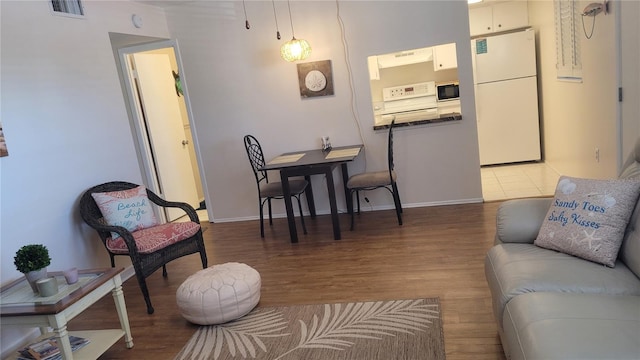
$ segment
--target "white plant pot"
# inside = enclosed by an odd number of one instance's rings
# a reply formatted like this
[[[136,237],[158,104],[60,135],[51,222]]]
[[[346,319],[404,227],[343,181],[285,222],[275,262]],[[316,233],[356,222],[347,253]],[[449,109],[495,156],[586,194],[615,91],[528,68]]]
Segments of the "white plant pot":
[[[25,276],[32,289],[35,294],[39,294],[39,292],[36,285],[36,281],[47,277],[47,269],[46,267],[39,270],[31,271],[32,272],[25,273]]]

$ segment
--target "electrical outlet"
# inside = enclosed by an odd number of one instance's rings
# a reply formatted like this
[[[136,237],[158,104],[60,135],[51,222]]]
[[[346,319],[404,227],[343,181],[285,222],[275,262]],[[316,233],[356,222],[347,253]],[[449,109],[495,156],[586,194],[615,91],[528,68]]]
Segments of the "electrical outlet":
[[[595,150],[595,161],[598,162],[600,161],[600,152],[598,147],[596,147]]]

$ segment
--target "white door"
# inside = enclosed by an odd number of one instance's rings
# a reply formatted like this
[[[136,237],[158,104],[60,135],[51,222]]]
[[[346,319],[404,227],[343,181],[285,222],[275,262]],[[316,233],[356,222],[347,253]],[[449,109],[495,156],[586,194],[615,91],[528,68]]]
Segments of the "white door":
[[[529,77],[520,79],[476,85],[476,100],[480,164],[487,165],[539,160],[541,159],[536,77]]]
[[[186,142],[186,138],[179,107],[169,57],[161,54],[132,54],[133,61],[137,76],[140,97],[147,126],[159,183],[162,195],[166,200],[185,202],[197,208],[199,203],[194,179],[191,166],[191,160]],[[167,220],[172,221],[185,214],[182,210],[174,208],[168,208],[166,212]]]

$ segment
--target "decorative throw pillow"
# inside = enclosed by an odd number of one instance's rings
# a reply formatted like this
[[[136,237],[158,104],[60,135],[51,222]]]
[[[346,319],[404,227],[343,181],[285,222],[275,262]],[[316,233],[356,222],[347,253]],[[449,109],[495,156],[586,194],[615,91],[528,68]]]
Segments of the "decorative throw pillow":
[[[588,260],[609,266],[613,268],[621,245],[627,224],[640,194],[640,180],[598,180],[582,179],[562,176],[558,183],[553,201],[548,211],[534,244],[538,246],[573,255]]]
[[[158,223],[147,195],[146,188],[142,186],[139,186],[128,190],[100,193],[93,193],[92,196],[96,202],[105,220],[108,225],[125,227],[128,231],[135,231],[157,225]],[[112,240],[121,236],[118,233],[112,232]]]

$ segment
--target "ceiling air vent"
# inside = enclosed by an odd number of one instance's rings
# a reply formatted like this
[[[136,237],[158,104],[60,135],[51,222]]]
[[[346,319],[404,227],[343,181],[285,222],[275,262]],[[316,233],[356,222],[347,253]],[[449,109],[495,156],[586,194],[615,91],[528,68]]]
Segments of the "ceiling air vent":
[[[81,0],[50,0],[50,5],[52,10],[54,14],[59,15],[74,17],[84,17],[84,12]]]

